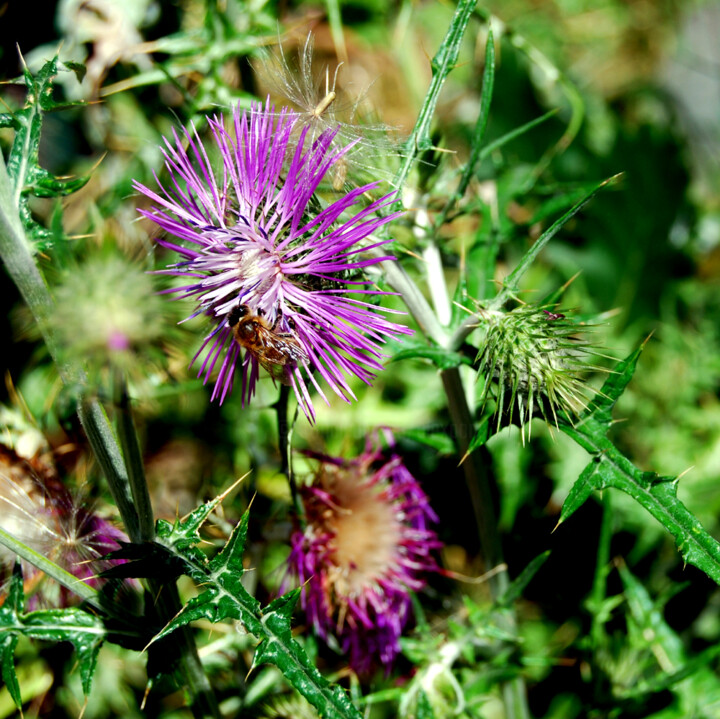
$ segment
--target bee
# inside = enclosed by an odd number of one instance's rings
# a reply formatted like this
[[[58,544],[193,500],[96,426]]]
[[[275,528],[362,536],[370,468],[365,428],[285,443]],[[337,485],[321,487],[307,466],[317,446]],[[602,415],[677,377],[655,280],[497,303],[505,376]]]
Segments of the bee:
[[[277,322],[272,326],[260,311],[254,312],[248,305],[239,304],[229,312],[227,319],[237,344],[252,355],[271,376],[274,380],[278,380],[284,384],[290,384],[289,373],[294,365],[309,363],[309,358],[304,348],[292,333],[277,331]]]

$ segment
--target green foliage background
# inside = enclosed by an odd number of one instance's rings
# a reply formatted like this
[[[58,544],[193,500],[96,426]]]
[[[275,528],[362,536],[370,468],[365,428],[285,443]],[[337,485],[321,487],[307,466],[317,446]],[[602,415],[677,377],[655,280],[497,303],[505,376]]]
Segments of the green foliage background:
[[[718,576],[712,540],[691,530],[695,516],[710,536],[720,537],[720,371],[720,239],[718,142],[720,112],[698,88],[717,80],[720,57],[707,55],[703,31],[720,20],[715,2],[507,1],[477,7],[441,95],[426,138],[454,154],[426,152],[421,159],[444,168],[427,189],[431,208],[439,213],[470,153],[481,99],[488,19],[493,16],[497,61],[485,146],[552,110],[555,114],[482,158],[472,178],[470,204],[440,228],[440,250],[451,292],[465,279],[467,296],[491,298],[497,289],[483,272],[463,274],[463,267],[490,267],[496,279],[507,276],[542,232],[607,178],[622,172],[622,179],[600,192],[551,239],[522,280],[522,296],[538,302],[575,277],[560,304],[596,324],[592,334],[617,374],[590,376],[591,385],[606,387],[582,428],[550,429],[538,421],[524,444],[516,427],[504,429],[477,450],[497,489],[494,504],[512,585],[504,601],[491,603],[488,587],[436,577],[417,603],[417,623],[395,675],[363,683],[344,677],[342,658],[304,632],[289,640],[290,604],[277,605],[285,650],[301,649],[331,681],[340,680],[359,709],[373,717],[510,717],[501,687],[520,676],[527,686],[530,715],[537,717],[720,717],[718,585]],[[31,133],[40,133],[39,117],[20,115],[24,99],[14,41],[35,78],[63,41],[54,93],[45,99],[38,172],[28,180],[21,218],[54,294],[89,266],[120,261],[136,276],[170,261],[151,246],[152,228],[137,219],[131,179],[149,183],[161,166],[161,136],[239,101],[244,106],[265,92],[254,58],[286,28],[315,31],[317,64],[331,63],[342,31],[349,62],[373,81],[369,96],[381,121],[410,132],[432,77],[430,61],[444,38],[456,6],[439,2],[216,3],[195,1],[123,2],[131,23],[126,38],[108,25],[77,22],[77,3],[63,2],[34,25],[22,24],[11,6],[3,26],[4,113],[0,141],[7,158],[22,116]],[[204,330],[200,320],[175,327],[192,310],[167,302],[160,330],[130,357],[131,392],[155,511],[170,522],[217,495],[250,469],[253,475],[216,511],[206,538],[222,547],[236,525],[248,533],[245,558],[252,567],[235,593],[266,606],[279,586],[289,524],[289,494],[280,467],[271,382],[262,383],[252,407],[210,405],[208,391],[186,368]],[[474,515],[462,481],[441,384],[428,354],[391,362],[371,388],[357,387],[358,403],[318,405],[318,423],[295,428],[294,446],[336,453],[360,451],[367,431],[380,424],[395,427],[408,465],[422,482],[441,518],[445,567],[464,576],[485,572]],[[73,387],[63,387],[8,278],[3,333],[14,346],[2,356],[9,381],[2,401],[25,407],[54,446],[86,445],[75,414]],[[226,716],[274,717],[272,703],[287,698],[288,686],[273,663],[252,670],[255,640],[231,626],[199,623],[202,658]],[[26,716],[76,716],[87,680],[67,644],[30,643],[25,636],[0,646],[14,654]],[[104,644],[84,716],[187,716],[182,693],[167,687],[151,691],[143,710],[144,661],[125,647]],[[422,242],[402,223],[392,227],[406,270],[423,283]],[[70,484],[89,476],[86,492],[109,512],[112,504],[95,465],[67,472]],[[213,618],[202,610],[214,588],[201,595],[185,577],[179,583],[189,619]],[[91,273],[74,281],[78,316],[87,316]],[[141,315],[138,283],[117,287],[120,303]],[[14,713],[9,686],[0,691],[0,718]],[[113,389],[99,361],[96,380],[103,401]],[[230,545],[212,562],[243,566]],[[113,39],[141,49],[118,56]],[[507,624],[513,600],[518,639]],[[667,530],[676,520],[680,553]],[[11,589],[1,612],[16,610]],[[348,697],[317,683],[329,698]],[[64,318],[69,335],[83,331]],[[298,457],[295,471],[310,472]]]

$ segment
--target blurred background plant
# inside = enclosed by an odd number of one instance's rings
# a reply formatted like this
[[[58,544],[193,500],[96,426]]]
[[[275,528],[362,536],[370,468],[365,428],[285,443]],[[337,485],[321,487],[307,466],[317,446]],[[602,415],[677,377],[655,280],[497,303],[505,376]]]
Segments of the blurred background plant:
[[[463,312],[437,295],[432,252],[440,257],[453,298],[472,312],[470,299],[487,300],[542,231],[600,181],[622,171],[623,180],[593,198],[548,245],[524,277],[518,299],[537,303],[570,282],[554,311],[593,321],[592,343],[619,360],[652,334],[629,386],[618,402],[610,437],[641,469],[681,477],[678,494],[712,536],[720,536],[720,302],[720,92],[720,5],[712,0],[649,2],[610,0],[506,0],[478,5],[436,110],[433,141],[405,198],[417,221],[394,223],[395,252],[432,301],[441,322]],[[44,115],[39,164],[57,176],[90,177],[81,190],[62,198],[29,198],[31,221],[48,231],[36,238],[37,256],[58,307],[52,319],[64,352],[83,360],[103,399],[111,396],[113,371],[127,371],[156,515],[173,521],[253,469],[251,478],[214,510],[204,538],[222,546],[254,494],[243,584],[263,605],[276,595],[287,555],[292,497],[285,480],[273,405],[278,396],[271,380],[260,381],[253,407],[209,404],[209,390],[186,369],[206,330],[201,318],[176,326],[193,309],[157,296],[161,279],[145,273],[175,260],[152,243],[154,229],[135,210],[149,205],[130,188],[133,178],[150,186],[162,165],[161,138],[194,121],[201,133],[210,114],[278,90],[262,74],[263,60],[281,48],[291,67],[313,31],[315,80],[322,100],[327,67],[334,91],[362,99],[364,119],[387,164],[376,176],[389,177],[404,158],[401,141],[411,131],[431,78],[430,58],[441,43],[456,8],[442,2],[265,2],[61,0],[27,23],[17,3],[2,5],[2,97],[7,115],[24,106],[25,88],[14,80],[23,69],[15,45],[34,74],[61,48],[55,100],[84,103]],[[614,492],[586,503],[553,533],[562,504],[588,458],[567,436],[536,420],[524,445],[517,427],[503,429],[478,451],[498,488],[493,500],[512,584],[498,610],[486,583],[464,583],[436,574],[416,600],[416,624],[391,675],[359,681],[346,675],[346,658],[317,641],[296,614],[302,648],[329,677],[343,682],[371,717],[507,717],[501,688],[518,675],[526,682],[531,717],[719,717],[720,590],[704,573],[684,562],[666,531],[629,497]],[[429,360],[392,361],[371,388],[355,386],[358,403],[317,404],[317,422],[294,427],[293,446],[348,457],[361,453],[369,429],[392,425],[406,466],[421,482],[437,515],[443,567],[459,576],[477,576],[490,569],[481,554],[473,509],[462,486],[442,387]],[[74,409],[77,388],[63,386],[9,279],[4,294],[3,403],[32,423],[52,450],[71,447],[62,480],[74,495],[87,474],[94,507],[107,516],[112,503],[88,458]],[[252,668],[253,638],[219,623],[205,634],[199,651],[226,716],[314,716],[289,691],[276,667]],[[145,682],[142,660],[120,646],[105,644],[84,716],[186,716],[182,693],[151,691],[141,712]],[[67,645],[21,642],[14,654],[27,716],[76,716],[85,699]],[[472,178],[470,199],[451,215],[444,209],[470,155],[481,95],[488,21],[492,17],[497,58],[495,86],[483,154]],[[331,119],[352,124],[354,100],[333,106]],[[300,481],[312,476],[311,460],[296,454],[293,465]],[[544,120],[500,146],[493,142],[552,111]],[[4,445],[23,456],[7,414]],[[16,711],[5,688],[1,689],[0,718]],[[0,143],[6,156],[15,134],[3,124]],[[422,230],[422,212],[428,229],[440,218],[437,244]],[[185,598],[197,591],[183,578],[179,589]],[[517,634],[506,621],[514,600]],[[327,188],[330,197],[348,178]]]

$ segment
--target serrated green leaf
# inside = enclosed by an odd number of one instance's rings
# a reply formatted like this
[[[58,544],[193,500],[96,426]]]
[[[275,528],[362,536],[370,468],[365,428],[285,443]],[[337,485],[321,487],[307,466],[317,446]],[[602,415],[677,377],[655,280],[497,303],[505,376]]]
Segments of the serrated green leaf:
[[[490,437],[490,417],[486,416],[482,421],[475,433],[470,443],[466,452],[466,456],[471,454],[486,443]]]
[[[242,558],[246,542],[249,518],[249,512],[245,512],[237,526],[235,528],[227,542],[220,552],[209,562],[209,570],[214,574],[221,576],[225,573],[231,573],[236,577],[244,573]]]
[[[195,579],[192,573],[194,569],[199,567],[199,571],[204,571],[208,561],[205,556],[196,546],[200,539],[199,530],[208,517],[223,499],[226,493],[209,501],[197,508],[184,520],[177,519],[174,523],[159,519],[156,524],[156,535],[157,543],[163,546],[173,556],[185,565],[185,572]]]
[[[21,694],[14,667],[14,654],[19,636],[17,632],[6,632],[2,629],[7,625],[11,626],[17,623],[19,615],[23,610],[24,595],[23,590],[22,574],[19,562],[15,564],[8,594],[3,604],[0,608],[0,659],[3,680],[17,708],[21,709],[22,703]]]
[[[717,678],[712,670],[708,665],[720,656],[720,645],[717,644],[708,648],[691,658],[684,661],[682,667],[673,673],[663,674],[650,680],[643,680],[636,686],[627,691],[627,696],[633,696],[641,693],[649,694],[673,688],[678,683],[687,679],[691,679],[690,691],[696,690],[702,692],[701,696],[706,696],[708,692],[707,684],[711,684],[717,693],[718,682]]]
[[[185,563],[161,544],[154,542],[133,543],[116,540],[122,548],[104,555],[103,560],[123,560],[123,563],[117,564],[102,572],[100,576],[106,578],[154,578],[168,581],[176,578],[185,573]]]
[[[583,471],[574,483],[567,496],[563,504],[558,524],[565,522],[578,509],[590,498],[594,491],[603,489],[604,486],[595,472],[598,468],[599,460],[594,459]]]
[[[297,643],[292,639],[291,628],[291,615],[300,593],[299,589],[273,601],[263,613],[263,623],[267,631],[257,648],[253,662],[254,666],[264,663],[271,663],[277,666],[289,682],[315,706],[322,716],[360,716],[341,687],[329,685],[321,676]],[[323,700],[320,704],[310,697],[316,694],[318,677],[324,684],[323,688],[330,694],[330,698],[335,707]]]
[[[158,541],[185,563],[187,573],[205,590],[199,595],[191,599],[175,617],[153,638],[153,643],[162,639],[177,629],[199,619],[206,619],[213,623],[229,619],[240,621],[246,630],[260,640],[256,650],[253,665],[271,663],[277,666],[286,678],[323,716],[329,719],[360,719],[360,714],[342,688],[328,683],[317,670],[298,643],[292,637],[291,618],[300,590],[296,590],[275,600],[265,608],[244,587],[241,580],[244,572],[242,558],[246,539],[249,513],[245,513],[223,549],[209,561],[190,544],[191,540],[199,541],[198,531],[203,520],[212,510],[209,503],[194,511],[185,522],[158,523]]]
[[[616,366],[598,395],[575,425],[564,421],[558,426],[593,457],[591,461],[576,481],[563,504],[559,524],[567,520],[590,496],[594,491],[612,487],[627,493],[647,510],[671,533],[684,559],[708,574],[713,580],[720,584],[720,544],[708,534],[697,519],[677,498],[677,478],[663,477],[651,472],[643,472],[617,449],[606,434],[612,423],[612,409],[632,377],[641,350],[637,350]]]
[[[78,607],[36,611],[25,614],[23,610],[24,599],[22,574],[19,563],[16,563],[7,597],[0,609],[0,662],[2,666],[2,677],[18,710],[22,704],[20,692],[14,667],[14,652],[19,636],[23,635],[32,639],[57,642],[66,641],[72,643],[77,653],[82,682],[83,690],[86,695],[90,692],[100,646],[106,635],[106,631],[100,618]]]
[[[198,507],[184,520],[177,519],[174,524],[162,519],[158,520],[156,530],[158,537],[163,537],[171,541],[174,547],[192,546],[199,541],[199,530],[208,517],[221,501],[224,495],[220,495]]]
[[[691,700],[686,704],[680,703],[687,716],[691,707],[694,713],[698,711],[697,698],[715,696],[720,690],[720,682],[716,674],[708,665],[720,656],[720,646],[715,645],[691,658],[687,655],[681,638],[665,620],[661,603],[653,599],[641,582],[635,577],[624,563],[619,563],[618,570],[624,589],[624,596],[632,619],[640,629],[639,633],[650,646],[654,655],[663,658],[654,676],[642,679],[626,687],[618,687],[621,691],[620,696],[643,702],[652,694],[672,689],[679,695]],[[714,703],[708,698],[708,704]]]
[[[635,577],[624,563],[620,562],[618,566],[618,572],[623,583],[625,599],[630,610],[630,614],[641,629],[642,636],[651,644],[656,644],[661,648],[666,661],[664,667],[667,672],[667,661],[675,671],[686,660],[682,642],[680,638],[664,619],[661,608],[651,597],[644,585]]]
[[[99,650],[107,632],[100,618],[79,608],[72,608],[37,611],[24,616],[23,633],[30,638],[51,641],[70,641],[77,652],[84,694],[89,695]]]
[[[622,394],[633,377],[643,347],[640,347],[615,366],[600,390],[589,405],[578,424],[582,423],[585,417],[592,417],[594,421],[605,425],[607,431],[612,421],[612,411],[617,401]]]
[[[39,165],[39,147],[44,113],[84,103],[58,103],[53,98],[53,80],[58,71],[57,55],[42,67],[35,76],[25,66],[21,81],[26,85],[27,95],[24,107],[11,114],[5,114],[0,117],[0,126],[14,128],[15,135],[7,162],[7,170],[13,189],[12,203],[29,238],[35,241],[35,251],[45,249],[51,242],[54,233],[35,222],[28,204],[29,196],[46,197],[60,197],[73,193],[85,185],[90,177],[57,178]]]
[[[33,172],[29,173],[29,178],[32,182],[32,194],[38,197],[48,198],[51,197],[62,197],[74,193],[86,185],[90,178],[90,175],[81,176],[73,178],[59,178],[46,171],[41,168],[35,168]]]
[[[87,68],[85,64],[79,62],[71,61],[67,61],[63,63],[65,68],[75,73],[78,83],[82,83],[87,73]]]
[[[2,677],[4,685],[6,686],[15,705],[19,710],[22,706],[22,702],[19,684],[17,678],[14,667],[14,654],[19,636],[16,632],[11,634],[0,634],[0,661],[2,672]],[[1,622],[3,617],[0,617]]]

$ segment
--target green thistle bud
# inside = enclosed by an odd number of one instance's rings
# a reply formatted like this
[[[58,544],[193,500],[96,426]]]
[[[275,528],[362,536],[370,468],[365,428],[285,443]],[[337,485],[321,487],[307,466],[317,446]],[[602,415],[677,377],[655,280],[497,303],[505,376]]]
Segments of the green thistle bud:
[[[50,320],[62,346],[69,356],[89,362],[90,366],[98,367],[113,366],[127,369],[136,367],[141,351],[159,340],[168,325],[163,302],[155,293],[151,277],[140,267],[120,255],[99,254],[63,271],[53,291],[57,306]]]
[[[481,405],[485,405],[495,385],[497,432],[504,417],[509,425],[517,415],[524,443],[524,428],[534,416],[540,416],[558,426],[558,414],[577,415],[585,408],[591,390],[582,378],[582,371],[599,368],[589,366],[584,360],[596,350],[577,334],[583,327],[577,322],[553,311],[551,307],[523,305],[505,313],[480,314],[486,333],[485,342],[476,359],[480,375],[485,378],[481,394]]]

